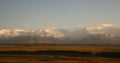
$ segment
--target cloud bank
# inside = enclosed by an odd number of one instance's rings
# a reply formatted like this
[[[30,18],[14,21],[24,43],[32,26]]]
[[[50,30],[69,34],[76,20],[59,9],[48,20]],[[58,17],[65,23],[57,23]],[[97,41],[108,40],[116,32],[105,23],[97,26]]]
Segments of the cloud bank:
[[[99,24],[101,25],[92,26],[81,28],[80,28],[76,30],[71,29],[70,31],[65,29],[59,29],[51,27],[48,27],[44,29],[41,29],[32,31],[20,29],[0,29],[0,44],[42,44],[40,43],[49,44],[120,44],[119,41],[120,43],[120,28],[115,26],[112,24]]]

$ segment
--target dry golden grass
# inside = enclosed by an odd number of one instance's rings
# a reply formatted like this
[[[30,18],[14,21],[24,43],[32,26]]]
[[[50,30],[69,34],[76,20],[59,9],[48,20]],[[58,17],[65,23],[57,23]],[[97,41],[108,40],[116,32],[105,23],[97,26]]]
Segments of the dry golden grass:
[[[23,55],[7,55],[5,56],[0,56],[0,60],[1,58],[0,62],[3,63],[1,62],[8,63],[120,63],[120,59],[112,59],[102,58],[88,57],[72,57],[58,56],[48,56],[34,55],[27,55],[29,56],[25,55],[21,56]]]
[[[120,63],[120,59],[112,59],[108,58],[94,57],[77,57],[61,56],[54,56],[50,55],[52,56],[46,55],[0,55],[0,63]],[[120,46],[95,46],[79,45],[0,45],[0,51],[35,51],[40,50],[38,51],[43,50],[63,50],[67,51],[69,50],[73,51],[88,52],[94,52],[92,53],[101,52],[120,52]]]
[[[112,52],[110,51],[115,52],[120,52],[120,46],[95,46],[91,45],[93,46],[82,45],[84,46],[80,45],[0,45],[0,51],[19,51],[17,50],[22,51],[30,51],[43,50],[67,50],[65,51],[70,50],[75,51],[79,51],[83,52],[81,51],[88,52],[94,52],[92,53],[97,52],[105,52],[103,51],[108,52]]]

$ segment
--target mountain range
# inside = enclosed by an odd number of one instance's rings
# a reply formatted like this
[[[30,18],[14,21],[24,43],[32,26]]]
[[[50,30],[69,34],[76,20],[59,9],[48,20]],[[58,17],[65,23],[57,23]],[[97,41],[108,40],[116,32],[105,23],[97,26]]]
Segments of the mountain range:
[[[120,43],[120,28],[116,26],[115,26],[112,24],[101,24],[99,25],[93,26],[89,26],[81,28],[80,28],[76,30],[59,29],[50,27],[44,28],[46,29],[32,30],[32,31],[20,29],[0,29],[0,44],[88,44],[93,45],[91,44],[100,45],[119,45]]]

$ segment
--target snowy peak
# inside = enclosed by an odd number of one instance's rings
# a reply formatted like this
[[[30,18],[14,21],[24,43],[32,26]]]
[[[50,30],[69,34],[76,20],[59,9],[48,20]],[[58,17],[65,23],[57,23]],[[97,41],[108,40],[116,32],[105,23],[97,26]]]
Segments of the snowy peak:
[[[0,36],[7,37],[13,37],[23,35],[28,31],[21,29],[12,29],[14,30],[6,29],[1,29],[0,32]]]
[[[101,25],[93,26],[86,27],[86,31],[87,30],[89,34],[114,34],[117,35],[115,34],[119,32],[120,32],[120,28],[115,26],[112,24],[99,24]],[[119,33],[119,34],[120,34],[120,33]]]
[[[86,28],[88,31],[93,30],[99,30],[111,27],[115,27],[111,24],[99,24],[101,25],[87,27]]]
[[[37,30],[39,31],[35,31],[35,35],[36,34],[42,37],[50,37],[57,38],[61,38],[65,36],[63,32],[62,34],[61,30],[60,32],[59,29],[54,28],[50,28],[46,27],[48,28]]]
[[[31,44],[36,43],[48,43],[63,44],[120,44],[120,28],[115,26],[111,24],[103,24],[95,26],[84,27],[86,28],[81,28],[77,30],[72,30],[72,28],[70,32],[70,30],[60,29],[55,28],[51,27],[48,27],[44,29],[42,29],[31,31],[20,29],[1,29],[0,32],[0,42],[4,44],[5,43],[11,43],[12,41],[13,45],[15,43],[33,43]]]

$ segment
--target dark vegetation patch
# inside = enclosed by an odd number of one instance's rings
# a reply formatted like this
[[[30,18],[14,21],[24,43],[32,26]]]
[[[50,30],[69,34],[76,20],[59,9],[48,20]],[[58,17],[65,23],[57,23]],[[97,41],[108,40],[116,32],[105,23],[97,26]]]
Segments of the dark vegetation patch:
[[[91,56],[93,54],[90,52],[86,52],[72,51],[67,51],[61,50],[63,51],[59,50],[45,50],[43,51],[30,51],[32,52],[28,51],[0,51],[0,54],[14,54],[25,55],[23,54],[28,55],[26,54],[31,55],[51,55],[64,56]]]
[[[120,52],[98,52],[100,53],[96,53],[95,55],[100,57],[104,57],[113,58],[120,58]]]
[[[91,56],[93,54],[90,52],[85,52],[73,51],[66,51],[62,50],[64,51],[58,50],[50,50],[46,51],[36,51],[35,54],[40,54],[44,55],[45,54],[50,55],[54,55],[67,56]]]
[[[1,63],[26,63],[24,62],[0,62]]]
[[[120,52],[98,52],[93,54],[92,52],[86,52],[72,51],[58,50],[45,50],[41,51],[0,51],[0,54],[4,55],[2,54],[12,55],[16,55],[14,54],[21,55],[46,55],[59,56],[66,56],[79,57],[85,56],[90,57],[100,57],[113,58],[120,58]]]

